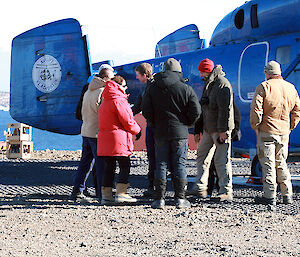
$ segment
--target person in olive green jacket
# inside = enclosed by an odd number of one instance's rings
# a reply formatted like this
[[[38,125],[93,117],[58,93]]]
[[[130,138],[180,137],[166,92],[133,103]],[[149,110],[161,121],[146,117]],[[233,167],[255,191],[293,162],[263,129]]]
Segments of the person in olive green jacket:
[[[200,62],[198,69],[202,78],[205,82],[205,86],[203,92],[200,102],[203,116],[203,136],[200,144],[197,150],[197,176],[192,188],[188,192],[189,194],[198,196],[205,199],[207,196],[209,168],[213,157],[219,181],[220,188],[219,193],[214,199],[218,201],[232,201],[232,169],[230,156],[231,150],[231,133],[234,128],[234,121],[233,98],[232,88],[230,82],[225,78],[225,74],[222,70],[221,65],[216,65],[209,59],[205,59]],[[195,134],[195,141],[199,141],[199,134]]]
[[[256,131],[257,137],[257,152],[259,160],[262,166],[263,178],[263,197],[256,197],[254,202],[265,204],[276,205],[276,194],[277,184],[279,184],[281,189],[284,204],[289,204],[293,202],[292,197],[292,188],[290,172],[287,167],[286,161],[288,154],[289,132],[296,127],[300,119],[300,105],[299,96],[294,85],[282,79],[280,64],[275,61],[270,61],[264,69],[266,81],[257,86],[254,97],[251,104],[250,119],[251,127]]]

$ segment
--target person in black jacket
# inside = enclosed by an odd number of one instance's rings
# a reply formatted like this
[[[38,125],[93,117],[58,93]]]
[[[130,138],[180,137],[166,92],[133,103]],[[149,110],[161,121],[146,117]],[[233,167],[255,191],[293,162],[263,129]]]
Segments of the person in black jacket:
[[[151,208],[163,208],[165,204],[166,181],[166,175],[168,163],[170,161],[170,170],[172,174],[175,194],[175,204],[177,208],[190,208],[190,203],[185,197],[185,190],[187,183],[187,176],[185,168],[185,163],[188,145],[188,127],[194,124],[200,114],[200,107],[197,96],[192,88],[184,83],[182,76],[182,70],[179,62],[173,58],[169,58],[164,65],[165,71],[154,75],[154,83],[145,94],[142,103],[142,112],[145,118],[154,126],[155,130],[154,134],[155,142],[156,166],[154,184],[154,201]]]
[[[144,192],[144,196],[149,197],[153,195],[153,185],[154,177],[155,163],[154,132],[154,128],[147,121],[146,134],[146,142],[147,156],[149,164],[148,169],[148,177],[149,183],[148,190]],[[139,95],[133,107],[132,106],[133,115],[135,115],[141,112],[142,110],[142,100],[145,93],[151,85],[153,82],[153,74],[152,76],[153,70],[151,64],[147,63],[142,63],[136,67],[136,77],[141,83],[146,84],[146,86],[142,93]],[[139,139],[138,135],[141,135],[141,132],[137,135],[136,140],[138,140]]]

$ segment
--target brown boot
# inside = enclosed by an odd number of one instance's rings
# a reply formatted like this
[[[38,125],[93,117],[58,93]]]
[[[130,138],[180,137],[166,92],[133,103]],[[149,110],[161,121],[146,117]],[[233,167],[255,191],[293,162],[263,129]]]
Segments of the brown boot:
[[[219,194],[216,196],[211,198],[212,201],[223,202],[231,202],[233,199],[232,193],[222,193],[224,194]]]
[[[112,195],[112,187],[101,187],[102,198],[101,203],[103,205],[113,205],[114,203],[114,199]]]
[[[207,198],[207,190],[200,190],[195,184],[192,188],[186,191],[186,195],[189,196],[196,196],[200,198]]]
[[[117,183],[116,186],[116,191],[115,202],[118,203],[133,203],[137,202],[137,199],[132,197],[131,196],[127,194],[127,190],[129,186],[129,183],[125,184],[121,183]]]
[[[283,196],[283,204],[292,204],[293,202],[292,196]]]

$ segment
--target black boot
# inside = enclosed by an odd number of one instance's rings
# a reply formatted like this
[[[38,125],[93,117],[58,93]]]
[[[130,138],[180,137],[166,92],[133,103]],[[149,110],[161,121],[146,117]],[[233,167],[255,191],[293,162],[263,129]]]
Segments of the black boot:
[[[74,188],[74,186],[71,194],[69,198],[69,200],[76,201],[74,202],[79,201],[89,201],[92,199],[86,196],[81,192],[79,188]]]
[[[101,183],[98,187],[98,181],[96,169],[96,164],[94,164],[92,170],[92,176],[95,190],[95,197],[99,197],[97,198],[101,199]],[[87,186],[83,192],[86,196],[90,197],[94,197],[94,196],[90,196],[86,194],[85,194],[87,190]],[[100,196],[99,194],[100,192]]]
[[[173,184],[175,193],[175,204],[176,208],[180,209],[183,208],[190,208],[191,206],[190,202],[186,199],[185,194],[185,192],[187,184],[187,180],[185,179],[174,178],[173,180]]]
[[[158,179],[159,180],[154,180],[154,200],[151,205],[152,208],[157,209],[163,209],[165,206],[165,198],[166,186],[167,182],[166,180]]]
[[[260,204],[269,205],[276,206],[276,199],[274,198],[267,198],[263,196],[263,197],[256,196],[254,199],[255,203]]]
[[[86,186],[82,193],[84,195],[89,198],[95,198],[96,196],[91,194],[88,190],[88,189]]]
[[[71,194],[69,197],[69,201],[70,200],[76,201],[77,197],[80,193],[80,189],[78,188],[73,187]]]
[[[152,182],[150,179],[149,181],[149,185],[147,191],[146,190],[143,194],[144,197],[153,197],[154,191],[153,179]]]

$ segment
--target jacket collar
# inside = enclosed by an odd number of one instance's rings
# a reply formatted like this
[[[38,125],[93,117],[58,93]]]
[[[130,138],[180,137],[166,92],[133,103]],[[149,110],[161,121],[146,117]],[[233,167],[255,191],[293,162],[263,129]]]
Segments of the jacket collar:
[[[206,81],[206,82],[207,87],[213,82],[220,76],[224,77],[225,76],[225,72],[222,70],[222,66],[220,65],[216,65]]]
[[[102,94],[103,98],[106,99],[110,99],[123,98],[128,99],[129,95],[125,94],[119,87],[120,87],[120,85],[114,81],[111,80],[106,82],[106,85]]]

